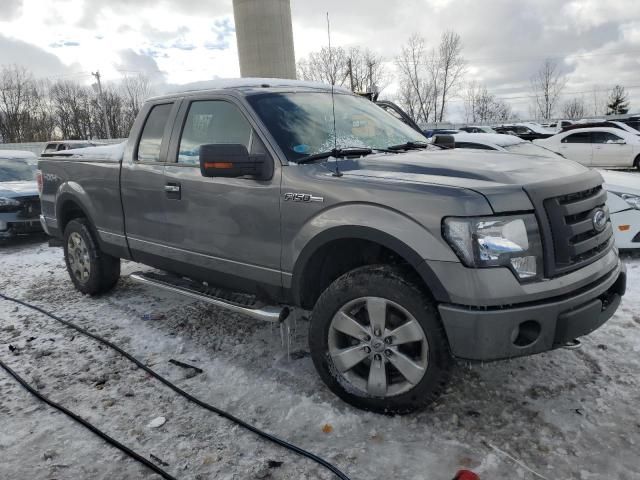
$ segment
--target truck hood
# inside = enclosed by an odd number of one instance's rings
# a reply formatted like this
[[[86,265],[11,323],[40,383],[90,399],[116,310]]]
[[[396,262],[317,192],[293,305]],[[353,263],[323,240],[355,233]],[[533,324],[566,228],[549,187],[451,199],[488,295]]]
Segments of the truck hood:
[[[582,175],[590,170],[577,163],[566,159],[514,154],[497,151],[466,151],[454,149],[437,151],[412,151],[396,154],[374,154],[359,159],[339,160],[339,167],[342,174],[349,176],[367,178],[373,181],[392,181],[441,185],[469,189],[483,194],[489,201],[496,212],[502,212],[518,210],[529,210],[533,207],[522,187],[552,181],[558,179]],[[328,166],[335,168],[335,162],[330,162]]]
[[[23,196],[37,196],[38,194],[37,185],[35,181],[28,180],[30,181],[20,181],[0,182],[0,197],[8,197],[13,198]]]

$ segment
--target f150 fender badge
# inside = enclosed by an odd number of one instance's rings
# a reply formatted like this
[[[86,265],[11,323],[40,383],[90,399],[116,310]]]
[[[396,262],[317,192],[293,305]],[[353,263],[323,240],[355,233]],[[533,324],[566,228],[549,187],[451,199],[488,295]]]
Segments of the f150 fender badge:
[[[314,196],[310,194],[302,193],[295,193],[289,192],[284,194],[284,201],[305,202],[325,202],[323,197]]]

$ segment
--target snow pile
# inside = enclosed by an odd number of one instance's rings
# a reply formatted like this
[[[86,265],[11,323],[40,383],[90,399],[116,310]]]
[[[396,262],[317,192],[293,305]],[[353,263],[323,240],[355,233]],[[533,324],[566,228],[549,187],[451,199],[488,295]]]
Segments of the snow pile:
[[[481,365],[460,363],[443,397],[425,412],[401,417],[389,417],[352,409],[328,391],[316,374],[308,352],[305,320],[295,324],[289,360],[276,327],[130,281],[127,274],[145,267],[126,261],[116,290],[98,297],[83,296],[72,288],[60,250],[32,242],[0,248],[0,292],[35,303],[112,340],[192,394],[335,463],[353,479],[449,480],[459,468],[471,469],[487,480],[630,479],[638,477],[640,362],[640,258],[626,258],[630,288],[614,318],[584,340],[582,350],[558,350],[535,356]],[[54,399],[146,457],[160,459],[172,475],[187,480],[210,478],[294,480],[335,478],[311,462],[264,441],[186,401],[108,349],[50,319],[0,299],[0,359]],[[0,370],[0,419],[0,479],[146,478],[150,473],[75,423],[40,403]],[[203,370],[196,374],[169,362],[172,358]],[[146,426],[159,416],[167,420],[159,429]]]
[[[118,144],[105,145],[82,148],[65,150],[60,152],[64,156],[69,156],[70,153],[72,158],[90,157],[91,159],[120,161],[122,160],[127,142],[118,143]]]
[[[484,133],[473,133],[461,132],[453,135],[456,142],[466,142],[486,144],[496,145],[501,147],[519,144],[527,141],[513,135],[502,134],[494,133],[496,134]]]
[[[0,149],[0,159],[19,159],[28,160],[35,159],[36,155],[30,151],[14,150],[8,150]]]

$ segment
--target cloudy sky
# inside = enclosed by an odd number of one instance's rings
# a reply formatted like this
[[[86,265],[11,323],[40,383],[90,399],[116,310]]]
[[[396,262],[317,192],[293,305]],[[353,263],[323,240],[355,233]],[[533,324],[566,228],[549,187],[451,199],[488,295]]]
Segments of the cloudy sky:
[[[388,61],[388,67],[393,73],[395,56],[412,33],[419,33],[434,47],[443,31],[452,29],[461,35],[468,67],[467,79],[486,84],[491,92],[509,101],[522,116],[527,116],[530,102],[530,78],[546,57],[552,57],[560,63],[568,78],[563,100],[582,95],[588,106],[594,102],[594,89],[601,98],[616,83],[625,86],[631,98],[633,111],[640,111],[640,0],[405,0],[393,2],[388,0],[291,0],[296,57],[300,58],[326,44],[325,12],[330,11],[332,27],[332,44],[345,47],[356,45],[370,48]],[[127,74],[144,73],[159,83],[183,83],[239,75],[231,0],[2,0],[0,8],[0,63],[25,65],[39,78],[67,78],[90,83],[90,72],[99,69],[107,80],[116,80]],[[453,100],[449,108],[450,118],[456,119],[462,113],[462,100]],[[392,97],[395,84],[384,93]]]

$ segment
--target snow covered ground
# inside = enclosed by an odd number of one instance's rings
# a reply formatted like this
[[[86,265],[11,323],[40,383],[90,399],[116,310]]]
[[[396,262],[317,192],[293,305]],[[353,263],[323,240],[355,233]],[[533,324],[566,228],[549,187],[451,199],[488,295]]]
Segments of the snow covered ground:
[[[297,323],[290,360],[280,343],[280,333],[272,326],[134,283],[125,276],[141,266],[126,262],[119,286],[109,294],[94,299],[75,292],[65,270],[61,249],[52,249],[37,240],[0,247],[0,291],[39,305],[111,339],[193,394],[337,464],[353,479],[450,480],[457,468],[471,468],[484,479],[613,479],[640,479],[640,258],[626,258],[630,289],[614,319],[584,340],[582,350],[560,350],[532,357],[482,365],[459,364],[454,379],[444,396],[430,410],[403,417],[387,417],[355,410],[331,395],[316,375],[306,347],[306,322]],[[334,477],[311,462],[266,442],[187,402],[113,352],[46,317],[0,299],[0,358],[44,393],[148,458],[152,455],[166,464],[166,470],[181,479],[328,479]],[[0,479],[125,479],[157,477],[79,425],[35,399],[0,370]],[[202,375],[168,363],[173,358],[202,368]],[[160,415],[166,418],[164,425],[153,429],[148,423]],[[527,469],[507,457],[516,457]]]

